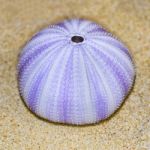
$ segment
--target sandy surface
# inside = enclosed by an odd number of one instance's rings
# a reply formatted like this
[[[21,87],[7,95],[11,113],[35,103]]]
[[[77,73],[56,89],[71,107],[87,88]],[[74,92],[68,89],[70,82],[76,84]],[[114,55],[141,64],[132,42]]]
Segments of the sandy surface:
[[[148,0],[67,0],[4,0],[0,0],[0,150],[129,150],[146,150],[150,149],[150,1]],[[36,117],[26,108],[19,95],[16,76],[16,67],[18,56],[21,50],[21,48],[32,35],[40,29],[65,18],[71,18],[73,17],[79,17],[93,20],[101,24],[110,31],[119,37],[129,48],[133,56],[135,62],[137,73],[135,84],[133,90],[119,111],[112,117],[106,121],[92,126],[87,126],[79,127],[56,124],[44,121]]]

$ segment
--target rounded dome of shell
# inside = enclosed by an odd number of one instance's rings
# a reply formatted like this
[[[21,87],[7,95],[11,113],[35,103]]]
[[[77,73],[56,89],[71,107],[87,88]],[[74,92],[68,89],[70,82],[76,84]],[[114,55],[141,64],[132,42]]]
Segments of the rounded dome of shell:
[[[36,114],[41,117],[51,121],[72,124],[88,124],[95,123],[108,117],[118,108],[131,88],[134,80],[135,72],[133,62],[128,50],[124,44],[99,25],[91,21],[82,19],[70,19],[48,27],[35,34],[29,42],[24,47],[20,55],[18,67],[19,88],[22,96],[27,106]]]

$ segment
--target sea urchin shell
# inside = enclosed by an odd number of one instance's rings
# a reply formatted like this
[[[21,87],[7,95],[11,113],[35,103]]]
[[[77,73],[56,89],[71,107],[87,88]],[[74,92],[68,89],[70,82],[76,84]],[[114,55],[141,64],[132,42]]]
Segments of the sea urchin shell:
[[[36,114],[41,117],[51,121],[72,124],[89,124],[97,122],[110,116],[121,104],[131,88],[134,80],[135,72],[133,62],[128,50],[122,43],[103,28],[95,23],[87,20],[79,19],[69,19],[55,25],[52,25],[34,35],[30,41],[25,46],[20,56],[18,68],[19,88],[22,96],[27,106]]]

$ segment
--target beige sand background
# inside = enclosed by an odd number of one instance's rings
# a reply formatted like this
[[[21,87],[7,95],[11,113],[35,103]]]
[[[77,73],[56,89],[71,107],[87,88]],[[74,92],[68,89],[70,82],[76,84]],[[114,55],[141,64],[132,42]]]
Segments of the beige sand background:
[[[12,0],[0,0],[0,150],[150,150],[150,0]],[[72,17],[79,17],[93,20],[101,24],[110,31],[119,37],[129,48],[134,58],[137,71],[137,75],[134,88],[132,92],[125,102],[121,109],[112,117],[108,120],[92,126],[86,126],[80,127],[63,125],[46,122],[36,117],[26,108],[19,95],[17,87],[16,70],[17,59],[21,48],[32,35],[40,29],[65,18],[70,18]]]

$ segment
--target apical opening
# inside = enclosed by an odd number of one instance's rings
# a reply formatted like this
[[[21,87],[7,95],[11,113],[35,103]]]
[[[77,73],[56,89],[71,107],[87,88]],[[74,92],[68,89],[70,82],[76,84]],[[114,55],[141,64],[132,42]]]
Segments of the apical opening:
[[[74,36],[71,38],[72,42],[79,43],[83,42],[84,40],[85,39],[81,36]]]

